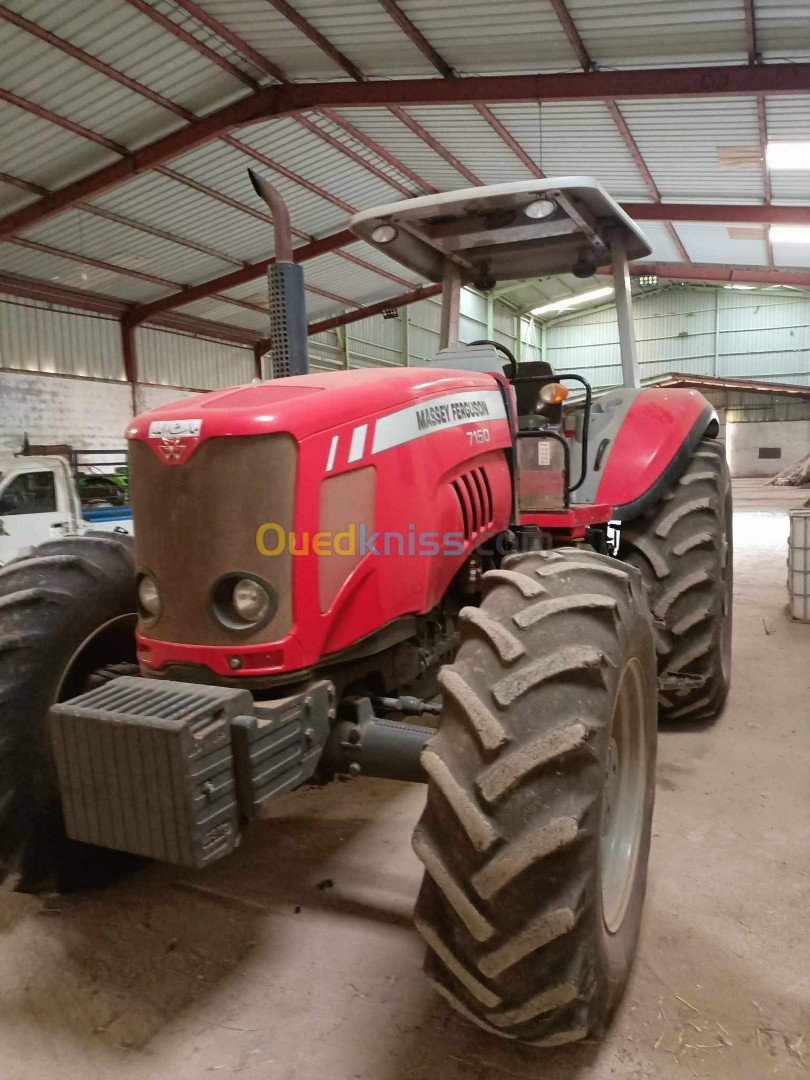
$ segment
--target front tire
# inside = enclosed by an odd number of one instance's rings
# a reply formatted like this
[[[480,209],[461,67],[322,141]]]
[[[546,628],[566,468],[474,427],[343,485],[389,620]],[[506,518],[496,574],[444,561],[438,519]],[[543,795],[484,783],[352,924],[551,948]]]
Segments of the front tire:
[[[696,721],[714,718],[721,710],[729,691],[731,666],[733,555],[731,483],[722,445],[714,439],[703,439],[681,477],[649,513],[622,526],[619,557],[640,571],[647,587],[656,627],[659,679],[659,716],[661,720]]]
[[[95,534],[48,542],[0,568],[0,881],[11,880],[18,891],[66,890],[104,881],[124,860],[117,854],[67,840],[64,832],[48,738],[47,719],[51,705],[83,692],[95,672],[123,663],[133,663],[136,592],[132,537],[114,534]]]
[[[429,778],[427,806],[414,836],[414,850],[427,869],[416,907],[416,923],[427,944],[425,968],[435,987],[458,1012],[494,1035],[548,1047],[601,1034],[620,999],[632,964],[643,905],[653,804],[656,733],[655,660],[651,622],[640,576],[611,559],[586,550],[564,549],[511,557],[484,578],[486,590],[481,607],[462,610],[462,643],[455,663],[439,674],[445,700],[438,730],[422,755]]]

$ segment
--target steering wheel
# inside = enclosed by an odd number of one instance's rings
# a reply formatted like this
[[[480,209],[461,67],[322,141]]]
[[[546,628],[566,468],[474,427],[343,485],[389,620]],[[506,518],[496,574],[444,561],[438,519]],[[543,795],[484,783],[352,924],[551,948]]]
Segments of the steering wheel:
[[[500,342],[489,339],[480,339],[467,343],[471,346],[482,345],[491,345],[505,356],[508,362],[504,366],[504,374],[507,379],[511,380],[516,376],[517,368],[517,362],[515,356],[507,346]]]

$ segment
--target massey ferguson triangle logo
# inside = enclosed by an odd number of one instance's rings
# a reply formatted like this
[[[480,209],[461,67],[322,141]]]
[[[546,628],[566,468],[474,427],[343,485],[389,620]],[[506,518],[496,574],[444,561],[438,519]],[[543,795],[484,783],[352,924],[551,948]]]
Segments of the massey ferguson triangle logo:
[[[167,461],[175,461],[180,459],[184,451],[185,447],[180,438],[169,438],[163,437],[159,446],[161,453]]]

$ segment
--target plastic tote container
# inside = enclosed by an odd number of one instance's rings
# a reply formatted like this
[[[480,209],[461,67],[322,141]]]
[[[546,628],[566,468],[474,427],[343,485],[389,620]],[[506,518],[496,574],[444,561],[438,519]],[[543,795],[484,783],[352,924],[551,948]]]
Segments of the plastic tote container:
[[[810,622],[810,509],[794,509],[788,511],[790,523],[788,554],[788,578],[789,610],[791,618],[799,621]]]

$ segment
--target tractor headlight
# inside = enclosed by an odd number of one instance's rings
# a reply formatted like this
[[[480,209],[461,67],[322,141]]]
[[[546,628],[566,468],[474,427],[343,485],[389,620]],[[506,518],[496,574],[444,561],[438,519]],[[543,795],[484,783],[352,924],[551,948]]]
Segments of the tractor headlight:
[[[160,611],[160,594],[156,581],[148,574],[144,573],[140,577],[137,589],[138,601],[142,618],[149,620],[157,617]]]
[[[235,613],[247,623],[256,623],[262,621],[269,609],[270,603],[270,597],[267,591],[257,581],[243,577],[237,581],[233,589],[232,600]]]
[[[210,595],[210,610],[217,622],[227,630],[240,633],[254,632],[268,623],[275,614],[278,606],[278,597],[272,586],[257,576],[244,572],[234,572],[222,576],[213,584]]]

